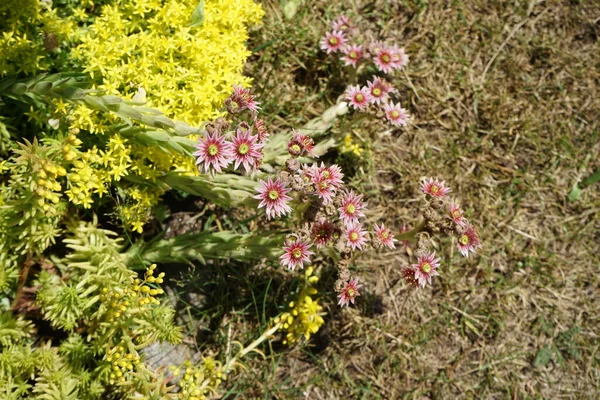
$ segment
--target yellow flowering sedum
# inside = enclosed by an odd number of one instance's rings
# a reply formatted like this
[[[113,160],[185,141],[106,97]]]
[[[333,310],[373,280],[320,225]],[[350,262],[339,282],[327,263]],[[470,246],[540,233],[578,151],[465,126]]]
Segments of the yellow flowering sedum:
[[[295,301],[292,301],[288,304],[289,310],[283,313],[275,319],[275,323],[281,323],[281,329],[284,333],[283,344],[291,345],[298,342],[303,343],[309,340],[312,334],[316,334],[325,321],[322,317],[322,306],[319,305],[318,300],[311,297],[317,294],[317,289],[311,286],[317,282],[319,277],[312,275],[313,267],[308,267],[302,277],[304,281]]]
[[[103,7],[101,14],[79,39],[81,43],[72,53],[73,59],[85,65],[85,71],[99,82],[98,87],[111,93],[131,98],[142,88],[146,93],[147,105],[158,108],[168,116],[195,125],[218,116],[220,107],[231,91],[234,84],[248,84],[249,80],[241,75],[243,65],[250,54],[245,45],[248,36],[247,25],[258,22],[263,14],[262,8],[251,0],[206,0],[205,5],[205,19],[202,25],[190,27],[190,18],[199,0],[122,0]],[[81,14],[76,12],[74,18]]]

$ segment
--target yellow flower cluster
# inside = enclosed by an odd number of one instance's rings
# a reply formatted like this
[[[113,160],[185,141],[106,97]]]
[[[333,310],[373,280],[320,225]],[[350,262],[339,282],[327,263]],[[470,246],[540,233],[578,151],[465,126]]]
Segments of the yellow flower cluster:
[[[343,144],[342,144],[341,148],[341,152],[344,153],[351,153],[359,157],[361,156],[364,150],[359,144],[355,143],[354,143],[352,135],[349,132],[344,138]]]
[[[261,7],[250,0],[205,0],[205,20],[201,25],[192,27],[189,21],[199,0],[120,0],[104,6],[100,15],[79,39],[80,44],[71,53],[73,60],[84,65],[87,73],[100,82],[97,88],[105,90],[109,93],[131,98],[142,88],[147,94],[148,105],[159,109],[168,116],[195,125],[218,116],[224,100],[229,96],[234,84],[248,84],[249,80],[241,75],[243,65],[250,53],[244,45],[248,37],[246,25],[258,22],[264,13]],[[86,13],[75,10],[74,21]]]
[[[126,352],[122,346],[116,346],[108,351],[105,360],[112,364],[112,370],[109,375],[109,381],[112,386],[117,382],[125,382],[129,375],[129,373],[134,371],[134,368],[140,364],[140,357],[136,354]]]
[[[74,31],[74,24],[59,17],[54,9],[47,7],[42,7],[39,0],[1,0],[0,5],[0,77],[11,74],[22,73],[30,75],[48,69],[51,65],[51,52],[59,47],[63,42],[71,37]]]
[[[39,161],[39,170],[34,165],[34,171],[37,169],[37,176],[35,190],[38,205],[46,212],[53,210],[50,204],[57,204],[61,195],[60,191],[62,188],[61,184],[57,181],[58,177],[66,175],[66,170],[62,167],[45,158],[41,158]]]
[[[138,307],[143,307],[150,304],[159,306],[160,302],[155,296],[165,293],[161,287],[154,288],[147,284],[152,284],[155,286],[163,282],[164,272],[154,276],[156,264],[151,264],[147,270],[143,281],[137,278],[133,279],[127,287],[123,288],[119,287],[110,288],[104,287],[101,291],[100,299],[107,309],[108,321],[112,322],[121,318],[124,318],[140,311]]]
[[[195,366],[187,360],[182,366],[172,369],[175,376],[183,375],[179,384],[181,388],[178,398],[182,400],[205,400],[207,393],[216,391],[221,382],[226,379],[221,363],[210,357],[204,357],[201,364]]]
[[[321,315],[322,308],[314,298],[310,297],[317,294],[317,290],[311,285],[318,282],[318,277],[313,275],[314,267],[308,267],[303,276],[303,283],[296,300],[289,303],[289,311],[283,313],[273,321],[276,323],[281,323],[281,330],[286,333],[283,344],[291,345],[298,342],[303,343],[309,340],[311,335],[317,333],[319,329],[323,324],[324,320]]]

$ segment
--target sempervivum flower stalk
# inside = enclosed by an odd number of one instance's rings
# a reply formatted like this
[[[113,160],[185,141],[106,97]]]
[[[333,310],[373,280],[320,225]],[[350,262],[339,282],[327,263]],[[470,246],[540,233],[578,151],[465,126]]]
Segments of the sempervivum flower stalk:
[[[360,295],[359,290],[362,286],[358,282],[358,278],[353,278],[348,282],[346,283],[338,297],[339,301],[338,304],[343,307],[343,306],[347,306],[352,303],[354,305],[355,298]]]
[[[441,181],[441,183],[438,179],[430,178],[428,179],[424,179],[421,185],[421,190],[426,194],[430,195],[434,197],[443,197],[447,195],[452,190],[445,186],[445,181]]]
[[[291,209],[286,202],[292,199],[287,194],[291,189],[287,188],[284,183],[279,180],[278,178],[274,180],[270,177],[268,177],[266,182],[261,180],[259,182],[261,186],[257,188],[259,194],[253,197],[261,201],[258,207],[266,207],[266,213],[269,218],[277,217],[290,213]]]
[[[357,223],[359,217],[363,217],[365,215],[361,212],[365,208],[365,204],[362,200],[362,195],[357,195],[351,190],[345,194],[342,202],[342,206],[338,210],[340,213],[340,219],[347,225],[353,223]]]
[[[409,115],[406,109],[402,108],[399,104],[394,104],[392,101],[384,106],[385,116],[390,123],[395,126],[407,126],[409,119]]]
[[[451,203],[448,207],[449,214],[450,218],[453,221],[459,226],[464,227],[467,222],[467,221],[464,217],[464,213],[460,206],[454,203]]]
[[[362,251],[362,245],[367,243],[366,231],[362,230],[362,225],[358,223],[354,222],[347,225],[346,228],[345,234],[347,241],[347,245],[350,246],[354,250],[358,249]]]
[[[313,224],[311,232],[313,241],[318,249],[326,245],[332,240],[335,233],[337,229],[333,223],[323,218]]]
[[[217,172],[221,172],[222,168],[226,168],[231,163],[233,156],[233,147],[231,142],[227,141],[225,137],[216,132],[215,131],[212,135],[207,132],[204,138],[199,140],[199,143],[194,146],[199,150],[192,154],[197,157],[196,164],[197,165],[203,164],[205,172],[207,172],[212,168]]]
[[[395,249],[395,243],[397,241],[394,237],[389,228],[385,227],[383,223],[379,226],[378,224],[374,224],[373,228],[374,228],[377,238],[381,244],[391,249]]]
[[[418,281],[420,286],[423,287],[428,283],[431,284],[432,278],[434,276],[439,276],[437,269],[439,265],[440,258],[436,258],[435,252],[422,256],[418,257],[418,263],[413,265],[415,272],[415,277]]]
[[[280,257],[280,261],[282,265],[286,266],[293,271],[297,267],[303,268],[304,263],[310,263],[310,259],[309,256],[315,254],[308,249],[312,246],[308,243],[301,239],[297,239],[292,241],[288,241],[284,247],[284,254]]]
[[[379,77],[374,77],[373,81],[367,81],[367,88],[371,97],[373,102],[379,104],[383,103],[387,101],[390,93],[398,91],[387,82]]]
[[[261,148],[265,145],[257,143],[257,136],[251,134],[251,130],[239,128],[236,131],[236,136],[232,139],[233,154],[233,158],[235,162],[234,167],[236,169],[242,164],[247,172],[254,169],[259,159],[261,158]]]
[[[465,221],[464,229],[463,233],[459,235],[458,240],[458,248],[463,256],[468,257],[469,253],[475,253],[478,247],[480,247],[481,243],[478,233],[472,225]]]
[[[363,49],[361,45],[352,45],[344,47],[343,52],[342,60],[346,66],[352,66],[356,68],[358,63],[363,57]]]
[[[320,42],[320,48],[330,54],[330,53],[339,51],[343,48],[346,43],[346,39],[344,34],[345,33],[341,31],[335,30],[331,32],[327,32]]]
[[[368,89],[359,87],[358,85],[348,87],[345,94],[345,99],[349,101],[352,107],[359,110],[364,110],[372,100]]]

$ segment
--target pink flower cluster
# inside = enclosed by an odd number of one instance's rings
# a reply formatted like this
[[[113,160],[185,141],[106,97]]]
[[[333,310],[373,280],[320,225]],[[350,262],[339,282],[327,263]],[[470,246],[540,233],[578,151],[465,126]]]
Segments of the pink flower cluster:
[[[332,22],[331,31],[327,32],[320,42],[320,48],[328,54],[335,53],[342,53],[341,58],[345,65],[357,68],[359,63],[362,61],[371,59],[379,71],[385,73],[389,73],[403,68],[409,63],[409,58],[404,49],[394,45],[390,46],[381,41],[375,41],[365,46],[352,42],[357,30],[348,17],[342,15]]]
[[[326,33],[320,43],[320,47],[329,54],[334,53],[341,53],[341,59],[346,66],[358,68],[360,63],[367,60],[371,60],[378,70],[385,75],[408,66],[409,57],[404,50],[395,45],[390,46],[381,41],[375,41],[365,46],[352,42],[357,31],[348,17],[340,16],[332,24],[332,31]],[[399,127],[407,125],[410,119],[409,112],[399,104],[390,100],[390,95],[398,92],[392,85],[379,76],[372,76],[365,86],[351,85],[347,88],[344,97],[355,110],[366,112],[369,106],[381,108],[384,117],[391,125]]]
[[[459,252],[466,257],[471,253],[475,253],[477,249],[481,246],[481,242],[478,232],[468,221],[464,216],[464,211],[455,202],[448,200],[448,194],[452,191],[444,182],[433,178],[424,178],[421,184],[421,191],[430,198],[434,207],[431,209],[439,209],[444,210],[445,216],[439,220],[433,219],[443,232],[448,232],[457,235],[457,244]],[[425,249],[418,250],[418,258],[417,263],[403,269],[402,274],[405,280],[411,285],[424,287],[427,284],[431,284],[433,276],[439,276],[438,269],[440,265],[440,258],[436,258],[436,253]]]
[[[246,172],[252,172],[260,166],[263,158],[262,150],[266,143],[268,135],[265,122],[257,118],[259,104],[249,90],[235,84],[233,94],[225,101],[225,105],[230,114],[238,114],[241,118],[243,111],[249,111],[250,115],[249,121],[243,121],[238,124],[233,134],[228,136],[223,132],[229,127],[229,123],[222,118],[217,119],[213,124],[207,124],[204,135],[195,146],[198,150],[192,154],[196,157],[196,164],[199,170],[206,173],[214,171],[220,173],[232,163],[235,170],[243,167]]]

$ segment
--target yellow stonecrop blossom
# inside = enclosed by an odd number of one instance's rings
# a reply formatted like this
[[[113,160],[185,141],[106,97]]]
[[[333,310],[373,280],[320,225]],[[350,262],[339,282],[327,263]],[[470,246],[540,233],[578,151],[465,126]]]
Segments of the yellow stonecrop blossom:
[[[344,153],[351,153],[359,157],[361,156],[364,150],[359,144],[355,143],[354,143],[352,135],[348,133],[344,138],[343,144],[342,144],[341,148],[341,152]]]
[[[188,361],[179,367],[172,367],[171,370],[175,376],[182,376],[179,385],[181,389],[178,395],[178,399],[185,400],[202,400],[206,399],[208,394],[216,391],[222,381],[226,380],[226,376],[222,364],[211,357],[204,357],[201,363],[195,365]]]
[[[313,267],[308,267],[303,276],[303,282],[301,288],[295,301],[291,301],[288,306],[290,310],[283,313],[273,321],[276,323],[281,323],[281,329],[285,334],[283,344],[291,345],[299,342],[303,343],[309,340],[311,335],[316,334],[325,321],[322,317],[322,306],[319,305],[318,300],[311,297],[317,294],[317,290],[312,285],[318,282],[318,277],[312,275],[314,270]]]
[[[190,27],[191,16],[199,0],[121,0],[104,6],[101,13],[87,31],[78,38],[79,44],[70,55],[75,61],[85,65],[85,71],[100,84],[96,88],[131,99],[140,88],[144,89],[149,106],[157,108],[170,117],[195,125],[219,116],[223,102],[230,94],[234,84],[248,85],[250,80],[241,75],[242,68],[250,53],[244,45],[248,37],[247,25],[258,22],[264,13],[261,7],[250,0],[205,0],[205,20],[200,26]],[[80,13],[75,12],[75,20]]]
[[[73,35],[75,26],[72,22],[59,17],[54,9],[42,6],[40,0],[1,0],[0,5],[0,76],[21,73],[31,75],[50,69],[52,62],[52,53]]]
[[[202,25],[190,27],[191,17],[199,0],[116,0],[91,13],[92,2],[86,1],[79,4],[69,18],[72,24],[86,25],[72,39],[77,45],[70,53],[71,62],[81,65],[95,82],[94,88],[127,99],[145,102],[144,106],[157,108],[171,118],[196,125],[221,115],[224,101],[231,93],[234,84],[248,85],[250,80],[241,74],[243,66],[250,53],[244,45],[248,37],[247,26],[258,22],[264,13],[261,7],[250,0],[205,0],[205,18]],[[93,110],[84,104],[74,105],[58,99],[53,104],[57,117],[67,119],[70,130],[82,131],[80,135],[97,135],[103,143],[83,151],[76,147],[73,151],[78,155],[67,177],[68,183],[67,197],[74,204],[90,208],[96,195],[102,197],[111,183],[121,182],[121,194],[125,196],[119,203],[119,214],[128,228],[141,233],[153,207],[164,193],[164,189],[150,185],[142,187],[122,180],[127,176],[154,182],[167,172],[174,171],[185,174],[198,174],[193,158],[167,152],[161,149],[129,143],[110,127],[121,122],[114,114]]]

